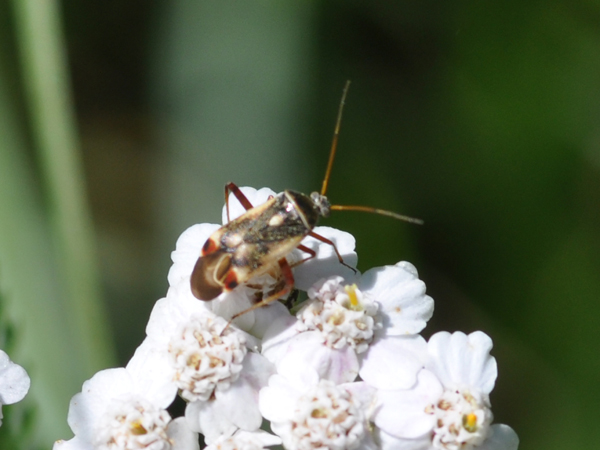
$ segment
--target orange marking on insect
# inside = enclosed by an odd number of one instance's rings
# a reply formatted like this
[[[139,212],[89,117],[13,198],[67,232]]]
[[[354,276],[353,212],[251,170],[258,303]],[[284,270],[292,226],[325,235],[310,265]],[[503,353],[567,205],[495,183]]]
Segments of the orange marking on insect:
[[[207,255],[214,252],[218,249],[218,245],[212,237],[209,237],[205,243],[202,248],[202,255]]]
[[[230,270],[227,274],[224,280],[224,284],[226,289],[231,291],[237,287],[239,283],[235,271]]]

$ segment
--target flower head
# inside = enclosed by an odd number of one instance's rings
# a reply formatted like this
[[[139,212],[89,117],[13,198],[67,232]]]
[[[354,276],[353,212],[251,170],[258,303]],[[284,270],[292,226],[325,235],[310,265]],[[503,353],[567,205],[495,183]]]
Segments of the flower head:
[[[148,337],[145,344],[154,356],[164,362],[161,366],[183,399],[187,401],[186,418],[191,429],[204,434],[206,442],[210,443],[223,434],[230,435],[238,429],[253,431],[259,428],[262,420],[257,405],[258,390],[267,383],[268,378],[274,371],[272,364],[260,354],[248,350],[258,347],[258,341],[248,334],[228,324],[226,320],[205,309],[202,303],[191,297],[189,289],[176,287],[169,288],[167,297],[158,301],[153,310],[147,329]]]
[[[271,421],[271,428],[283,441],[285,448],[289,450],[305,450],[326,448],[336,450],[366,448],[374,448],[370,435],[368,424],[368,416],[371,404],[371,392],[364,383],[352,383],[337,385],[333,381],[320,379],[315,371],[308,369],[300,373],[290,373],[273,375],[269,381],[269,386],[261,390],[259,404],[264,417]]]
[[[81,393],[74,396],[70,404],[68,422],[76,437],[68,441],[57,441],[54,446],[55,450],[73,449],[84,450],[91,448],[102,450],[131,450],[140,449],[163,450],[198,450],[197,437],[181,420],[173,421],[165,409],[172,400],[153,389],[149,389],[150,379],[140,379],[126,368],[103,370],[84,383]]]
[[[247,351],[245,346],[246,342],[244,336],[230,328],[225,329],[227,323],[221,318],[207,314],[191,316],[188,322],[181,325],[179,329],[172,337],[169,344],[169,351],[175,371],[174,379],[180,391],[182,398],[188,401],[207,400],[213,395],[216,389],[224,390],[229,388],[233,382],[237,380],[242,369],[242,363]]]
[[[299,367],[309,365],[316,369],[321,377],[340,383],[353,381],[358,374],[377,388],[410,388],[416,381],[416,375],[424,365],[425,342],[417,333],[423,328],[433,312],[433,300],[425,294],[425,285],[418,277],[416,270],[410,263],[402,262],[395,265],[372,269],[361,276],[353,277],[354,282],[350,283],[339,276],[330,277],[314,284],[308,292],[309,300],[297,315],[297,321],[282,318],[271,326],[264,335],[263,354],[278,366],[285,359],[293,359]]]
[[[496,361],[489,353],[492,347],[491,339],[482,332],[475,332],[469,335],[459,332],[453,333],[441,332],[432,336],[428,343],[429,360],[418,376],[418,383],[410,390],[379,390],[377,411],[373,421],[379,428],[379,438],[384,449],[403,445],[426,450],[465,450],[476,449],[516,450],[519,441],[511,428],[504,425],[491,425],[493,418],[489,396],[497,376]]]
[[[343,278],[338,276],[319,281],[308,290],[308,295],[311,300],[298,314],[298,331],[318,331],[322,336],[324,343],[331,348],[343,348],[350,345],[358,354],[366,351],[373,338],[374,330],[377,325],[375,317],[378,310],[378,304],[364,297],[363,293],[357,288],[356,284],[344,285]]]

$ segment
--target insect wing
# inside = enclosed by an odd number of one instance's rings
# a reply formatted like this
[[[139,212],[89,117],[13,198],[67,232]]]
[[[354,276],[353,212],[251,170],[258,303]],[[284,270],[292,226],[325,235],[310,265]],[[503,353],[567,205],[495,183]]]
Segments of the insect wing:
[[[197,261],[192,273],[190,282],[193,295],[198,299],[208,301],[214,299],[223,292],[223,288],[227,286],[227,279],[231,271],[231,255],[223,250],[219,250],[204,256],[201,256]],[[231,289],[235,288],[234,285]]]
[[[294,249],[309,231],[305,226],[294,205],[284,195],[280,194],[267,202],[249,211],[226,226],[226,230],[221,240],[223,245],[232,251],[232,267],[237,273],[239,282],[243,282],[255,276],[261,275],[278,266],[277,261]]]

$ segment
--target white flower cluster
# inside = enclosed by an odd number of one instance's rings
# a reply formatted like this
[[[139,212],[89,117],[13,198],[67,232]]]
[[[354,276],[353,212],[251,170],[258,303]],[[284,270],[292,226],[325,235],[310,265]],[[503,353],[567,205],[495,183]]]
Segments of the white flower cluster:
[[[30,386],[30,379],[26,371],[20,366],[12,362],[4,351],[0,350],[0,425],[2,425],[3,414],[2,413],[2,406],[12,404],[21,401],[25,396],[29,390]]]
[[[301,244],[315,251],[317,256],[301,264],[293,265],[307,256],[296,249],[287,258],[294,271],[295,289],[307,292],[308,299],[294,316],[279,301],[244,314],[228,325],[229,318],[250,307],[281,283],[279,271],[256,277],[209,302],[198,301],[190,290],[190,276],[204,244],[219,225],[201,224],[189,228],[179,238],[168,277],[170,286],[166,297],[156,303],[147,326],[147,336],[126,367],[98,372],[71,401],[68,422],[76,437],[56,443],[53,450],[198,449],[198,432],[210,449],[259,449],[282,444],[287,450],[340,449],[427,450],[517,450],[518,436],[507,425],[494,425],[489,397],[497,375],[496,360],[490,355],[492,340],[481,331],[470,334],[441,332],[433,335],[428,342],[418,334],[432,316],[434,305],[414,267],[408,262],[373,269],[361,274],[340,263],[332,247],[308,236]],[[356,267],[353,237],[346,232],[319,226],[313,231],[334,242],[346,265]],[[257,206],[276,193],[268,189],[241,188],[252,204]],[[178,394],[186,403],[185,416],[173,420],[166,410]],[[229,205],[232,219],[245,211],[232,195]]]

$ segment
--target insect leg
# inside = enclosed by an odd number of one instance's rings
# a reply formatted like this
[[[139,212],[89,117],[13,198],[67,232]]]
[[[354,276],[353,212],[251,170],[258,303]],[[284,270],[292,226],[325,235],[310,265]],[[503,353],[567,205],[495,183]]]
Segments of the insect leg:
[[[227,213],[227,219],[228,223],[230,222],[229,203],[229,192],[233,193],[241,204],[246,210],[250,210],[254,207],[251,203],[239,188],[237,185],[232,182],[230,182],[225,185],[225,201]]]
[[[253,310],[267,305],[291,292],[294,284],[294,278],[289,264],[285,258],[283,258],[278,261],[285,284],[280,290],[265,298],[248,308],[232,316],[227,326],[234,320],[244,314]]]
[[[316,252],[313,250],[303,245],[299,245],[298,244],[297,249],[307,253],[309,254],[309,256],[301,260],[296,262],[291,265],[292,268],[297,266],[311,259],[316,257]]]
[[[331,245],[340,263],[345,266],[357,273],[357,270],[354,268],[345,263],[336,246],[334,242],[318,234],[311,231],[308,235],[326,244]]]

